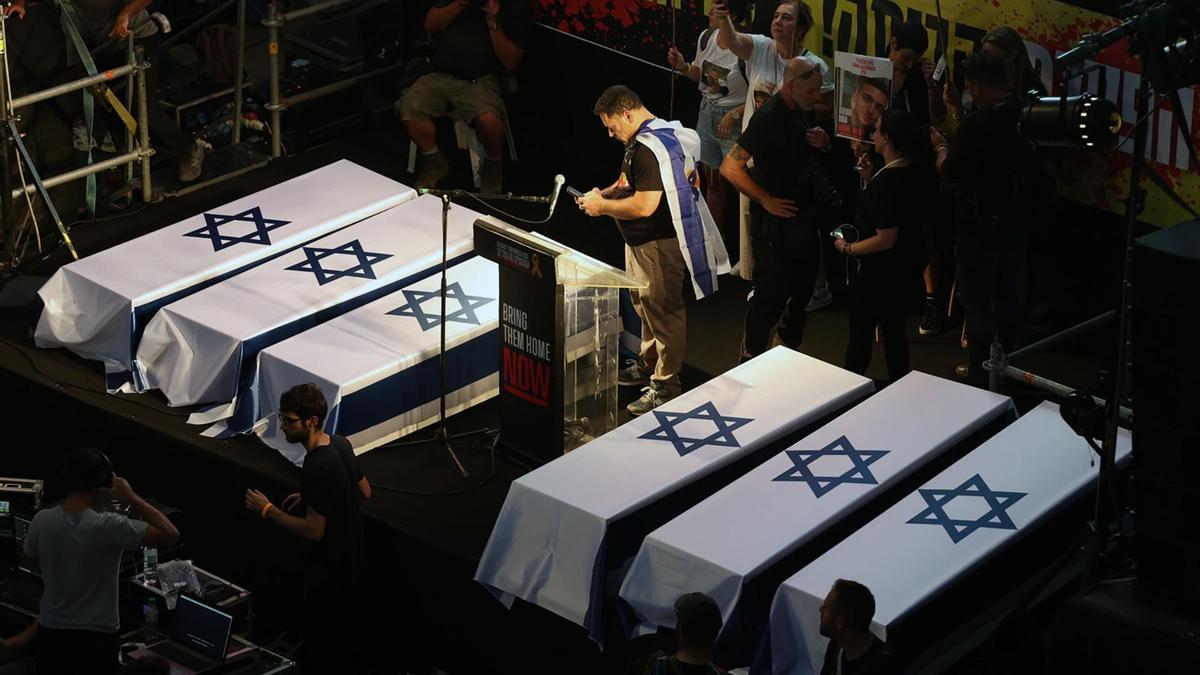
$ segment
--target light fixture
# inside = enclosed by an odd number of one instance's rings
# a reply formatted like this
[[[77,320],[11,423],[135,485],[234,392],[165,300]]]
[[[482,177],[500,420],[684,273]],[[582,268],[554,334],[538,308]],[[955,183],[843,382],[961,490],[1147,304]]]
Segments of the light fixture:
[[[1019,122],[1021,135],[1038,146],[1082,148],[1104,150],[1112,148],[1118,139],[1122,124],[1122,119],[1114,103],[1108,100],[1086,93],[1073,96],[1032,98],[1022,111]]]

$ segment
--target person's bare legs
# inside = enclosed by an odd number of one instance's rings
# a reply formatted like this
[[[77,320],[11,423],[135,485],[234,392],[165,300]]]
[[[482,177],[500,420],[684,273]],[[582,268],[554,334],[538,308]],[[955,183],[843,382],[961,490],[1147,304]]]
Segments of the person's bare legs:
[[[505,130],[504,123],[498,115],[490,112],[481,112],[472,120],[472,125],[478,138],[482,144],[486,155],[482,163],[480,179],[480,190],[485,193],[498,193],[502,190],[503,169],[502,156]]]
[[[422,120],[406,120],[404,123],[408,134],[410,138],[422,154],[430,154],[438,150],[436,142],[436,129],[435,124],[432,119],[426,119]]]

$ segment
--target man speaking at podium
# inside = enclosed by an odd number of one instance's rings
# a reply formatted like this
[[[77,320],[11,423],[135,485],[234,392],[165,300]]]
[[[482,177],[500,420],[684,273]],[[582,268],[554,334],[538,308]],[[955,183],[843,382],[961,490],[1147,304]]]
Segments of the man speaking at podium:
[[[633,306],[642,323],[639,360],[619,374],[621,386],[644,386],[642,397],[627,407],[632,415],[644,414],[681,393],[679,377],[686,350],[685,270],[697,298],[705,298],[717,290],[717,274],[729,271],[728,258],[721,236],[698,188],[696,169],[700,151],[699,134],[675,121],[659,120],[645,108],[639,96],[626,86],[616,84],[603,92],[593,108],[611,137],[626,145],[619,178],[606,189],[594,188],[576,199],[580,208],[590,216],[612,215],[626,243],[626,272],[650,285],[645,291],[631,291]]]

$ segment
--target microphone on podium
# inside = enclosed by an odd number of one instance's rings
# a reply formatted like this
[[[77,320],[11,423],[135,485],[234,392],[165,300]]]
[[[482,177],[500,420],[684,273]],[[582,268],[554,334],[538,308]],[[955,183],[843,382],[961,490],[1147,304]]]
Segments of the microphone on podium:
[[[557,174],[554,179],[554,186],[549,201],[549,212],[548,216],[553,216],[560,193],[565,183],[565,177],[561,174]]]

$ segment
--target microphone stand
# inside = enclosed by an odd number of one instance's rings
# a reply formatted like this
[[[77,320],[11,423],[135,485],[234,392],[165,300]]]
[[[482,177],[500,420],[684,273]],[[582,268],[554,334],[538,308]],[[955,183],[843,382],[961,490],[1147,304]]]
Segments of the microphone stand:
[[[394,444],[396,446],[422,445],[431,442],[440,443],[448,453],[463,478],[469,477],[469,473],[456,454],[452,444],[453,439],[491,431],[495,429],[486,428],[451,434],[448,429],[446,419],[446,399],[447,395],[446,376],[446,313],[448,257],[448,217],[452,197],[470,197],[486,204],[486,200],[517,201],[530,203],[547,204],[551,203],[551,198],[543,196],[518,196],[511,193],[501,194],[490,194],[474,193],[459,189],[450,190],[422,189],[418,193],[437,196],[441,199],[442,251],[440,300],[440,345],[439,361],[440,373],[438,426],[431,439],[412,440]]]

